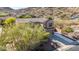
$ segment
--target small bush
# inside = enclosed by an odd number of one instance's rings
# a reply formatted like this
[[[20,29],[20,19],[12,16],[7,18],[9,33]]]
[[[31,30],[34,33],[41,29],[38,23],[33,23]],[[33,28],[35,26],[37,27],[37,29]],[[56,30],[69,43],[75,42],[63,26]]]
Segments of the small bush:
[[[31,15],[27,14],[29,15],[24,14],[18,17],[21,18],[34,18],[36,16]]]
[[[0,17],[3,17],[8,15],[8,13],[0,12]]]
[[[0,25],[4,24],[3,23],[3,20],[0,20]]]
[[[0,15],[0,17],[3,17],[7,15],[5,15]]]
[[[16,18],[10,17],[11,18],[7,18],[4,22],[4,24],[13,24],[15,22]]]
[[[52,20],[52,17],[50,16],[46,17],[50,20]]]
[[[63,28],[62,31],[63,32],[69,33],[74,31],[73,30],[71,27],[65,27],[67,28]]]

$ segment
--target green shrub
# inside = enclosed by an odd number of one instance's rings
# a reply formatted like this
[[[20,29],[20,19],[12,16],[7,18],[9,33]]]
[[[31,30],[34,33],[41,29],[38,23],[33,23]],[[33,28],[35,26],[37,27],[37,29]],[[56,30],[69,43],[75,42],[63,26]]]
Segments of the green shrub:
[[[6,15],[1,15],[0,13],[0,17],[4,17]]]
[[[23,18],[32,18],[32,16],[31,15],[27,15]]]
[[[3,17],[8,15],[8,13],[0,12],[0,17]]]
[[[35,16],[28,14],[29,15],[24,14],[18,17],[21,18],[34,18]]]
[[[70,27],[66,27],[62,29],[62,32],[64,32],[68,33],[73,32],[73,29]]]
[[[25,18],[25,15],[20,15],[19,18]]]
[[[15,22],[16,18],[12,17],[8,18],[4,21],[4,24],[11,24]]]
[[[52,20],[52,17],[50,16],[46,17],[51,20]]]
[[[11,26],[7,27],[7,25],[4,29],[3,27],[3,32],[0,38],[0,46],[5,47],[6,47],[6,51],[7,49],[6,45],[8,44],[12,46],[12,47],[8,49],[12,50],[10,49],[14,50],[12,49],[17,50],[24,50],[22,51],[27,50],[31,50],[38,46],[40,43],[40,42],[47,41],[47,40],[49,33],[44,31],[44,28],[43,27],[39,25],[34,25],[33,27],[33,24],[18,24],[16,25],[12,27],[13,26],[9,27]],[[15,48],[17,49],[14,49]]]

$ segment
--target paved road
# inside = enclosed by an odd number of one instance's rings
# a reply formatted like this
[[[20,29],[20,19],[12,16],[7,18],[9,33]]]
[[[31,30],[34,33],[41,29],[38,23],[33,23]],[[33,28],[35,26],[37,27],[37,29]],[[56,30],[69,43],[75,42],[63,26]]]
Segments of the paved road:
[[[51,35],[50,38],[54,38],[52,39],[57,40],[61,42],[66,45],[72,45],[79,44],[79,42],[77,42],[73,40],[62,35],[57,32],[55,32],[54,35]]]
[[[43,23],[47,21],[49,19],[41,18],[31,18],[25,19],[17,18],[16,23]]]
[[[79,51],[79,46],[75,46],[73,47],[72,47],[68,49],[65,50],[67,51]]]
[[[70,51],[75,50],[73,51],[78,50],[79,50],[79,46],[78,48],[79,45],[78,46],[75,44],[79,44],[79,43],[79,42],[73,41],[73,40],[62,35],[56,32],[55,31],[54,35],[50,35],[50,37],[52,41],[56,41],[58,44],[59,42],[59,44],[61,47],[57,49],[62,51],[66,50]],[[76,47],[76,48],[75,49],[75,47]]]

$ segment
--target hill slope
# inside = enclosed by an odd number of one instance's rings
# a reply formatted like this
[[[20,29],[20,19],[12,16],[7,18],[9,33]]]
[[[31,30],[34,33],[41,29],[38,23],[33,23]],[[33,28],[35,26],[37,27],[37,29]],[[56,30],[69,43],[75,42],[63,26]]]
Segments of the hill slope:
[[[9,12],[8,13],[12,15],[10,16],[14,16],[17,17],[15,16],[26,14],[26,15],[30,14],[35,16],[38,17],[46,17],[50,16],[55,18],[55,17],[63,19],[71,19],[72,16],[75,16],[79,17],[79,8],[77,7],[30,7],[21,9],[15,10],[9,7],[0,7],[0,13],[1,11],[5,12]]]

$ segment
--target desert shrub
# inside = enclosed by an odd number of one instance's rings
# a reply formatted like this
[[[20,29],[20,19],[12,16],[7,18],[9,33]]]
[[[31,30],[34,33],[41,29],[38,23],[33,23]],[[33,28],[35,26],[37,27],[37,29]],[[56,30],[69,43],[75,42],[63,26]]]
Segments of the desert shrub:
[[[0,20],[0,25],[4,25],[4,20]]]
[[[4,17],[6,15],[1,15],[0,13],[0,17]]]
[[[52,17],[50,16],[46,17],[51,20],[52,20]]]
[[[26,16],[24,15],[20,15],[19,18],[24,18]]]
[[[64,32],[68,33],[73,32],[73,29],[70,27],[64,27],[62,30],[63,34]]]
[[[0,24],[2,24],[2,20],[0,20]]]
[[[3,27],[3,32],[0,38],[0,46],[5,47],[6,47],[6,49],[7,51],[7,46],[6,46],[7,44],[11,46],[9,49],[12,50],[10,49],[15,50],[31,50],[38,46],[40,43],[40,42],[47,41],[47,40],[49,33],[44,31],[44,28],[42,26],[36,25],[32,26],[31,24],[18,24],[16,25],[12,27],[13,26],[9,27],[11,26],[7,27],[7,25],[4,29]]]
[[[74,31],[73,30],[73,29],[69,27],[64,30],[69,33]]]
[[[73,20],[63,20],[57,19],[59,20],[54,20],[54,26],[60,28],[61,27],[62,28],[66,26],[71,26],[73,22],[71,21]]]
[[[8,18],[4,21],[4,24],[11,24],[15,22],[16,18],[12,17]]]
[[[8,13],[0,12],[0,17],[3,17],[8,15]]]
[[[17,18],[35,18],[35,16],[28,14],[27,15],[25,14],[21,15]]]

